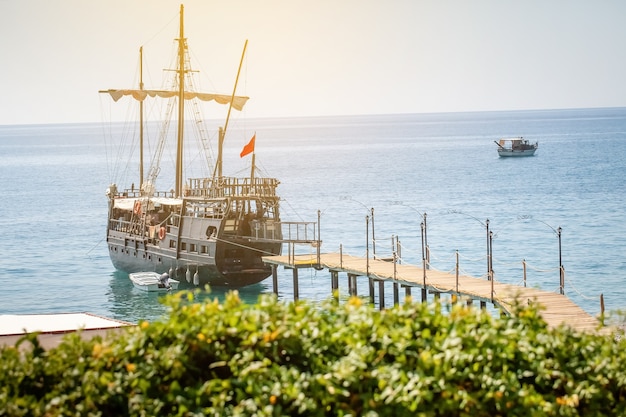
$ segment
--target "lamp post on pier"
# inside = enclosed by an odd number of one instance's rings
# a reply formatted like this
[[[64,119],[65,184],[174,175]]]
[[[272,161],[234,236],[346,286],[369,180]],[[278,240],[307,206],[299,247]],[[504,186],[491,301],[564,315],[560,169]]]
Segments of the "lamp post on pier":
[[[490,280],[491,284],[491,298],[492,304],[494,301],[494,279],[493,275],[492,254],[492,250],[493,232],[491,231],[492,232],[488,232],[489,237],[488,235],[489,243],[488,241],[489,249],[489,273],[488,280]]]
[[[374,260],[376,257],[376,242],[375,235],[374,216],[374,209],[372,206],[371,210],[371,214],[372,234],[372,245]]]
[[[367,221],[369,231],[369,224],[371,220],[372,227],[372,249],[374,260],[376,257],[375,230],[374,223],[374,207],[368,207],[360,201],[355,199],[350,196],[344,196],[340,198],[344,200],[349,200],[357,203],[368,211]],[[369,232],[368,230],[367,238],[369,241]]]
[[[366,223],[366,274],[369,279],[369,223],[370,219],[368,215],[365,219]]]
[[[489,227],[490,222],[488,218],[484,223],[479,219],[469,214],[456,210],[449,210],[447,214],[460,214],[465,216],[474,220],[483,226],[486,230],[486,239],[487,261],[487,280],[493,280],[493,276],[492,251],[493,250],[492,241],[494,236]]]
[[[561,239],[561,237],[562,227],[561,229],[560,225],[557,230],[558,243],[559,253],[559,264],[560,286],[560,294],[564,296],[564,271],[562,263]]]
[[[410,209],[419,215],[422,219],[421,225],[422,243],[422,259],[426,260],[425,264],[425,269],[429,269],[430,261],[430,252],[428,244],[427,231],[427,212],[422,212],[409,205],[405,204],[401,201],[397,201],[392,204],[400,205],[406,207]]]
[[[493,268],[492,261],[492,232],[490,232],[489,227],[489,219],[486,219],[486,221],[484,225],[486,227],[487,245],[487,266],[488,280],[491,280],[493,271],[492,266]],[[483,223],[479,221],[481,224]]]
[[[425,243],[426,234],[425,231],[426,227],[425,222],[421,222],[421,228],[422,250],[422,261],[423,277],[422,298],[422,302],[427,302],[426,274],[426,266]]]

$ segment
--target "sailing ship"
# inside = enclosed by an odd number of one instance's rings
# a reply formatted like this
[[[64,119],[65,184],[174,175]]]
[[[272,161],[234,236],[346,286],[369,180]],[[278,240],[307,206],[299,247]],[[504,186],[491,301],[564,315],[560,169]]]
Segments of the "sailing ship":
[[[177,39],[176,69],[170,70],[174,75],[171,89],[155,90],[144,89],[142,77],[138,89],[112,89],[99,91],[109,95],[115,101],[127,96],[137,100],[140,108],[139,131],[143,132],[143,103],[150,99],[164,99],[170,101],[169,113],[177,113],[176,134],[176,153],[174,186],[164,192],[156,189],[156,180],[160,171],[160,161],[168,134],[161,134],[147,176],[143,176],[143,140],[140,140],[139,187],[119,188],[117,184],[110,184],[106,192],[108,199],[108,221],[106,239],[111,260],[116,269],[130,273],[142,271],[167,272],[170,277],[200,285],[240,287],[260,282],[271,274],[271,268],[262,262],[262,256],[281,255],[282,243],[278,196],[276,190],[279,182],[276,178],[256,176],[254,145],[256,133],[244,148],[240,156],[252,153],[250,176],[232,177],[222,175],[223,145],[232,108],[241,111],[249,97],[235,95],[245,53],[246,41],[232,95],[205,93],[194,91],[187,41],[184,34],[184,8],[181,4],[179,35]],[[205,157],[208,170],[212,175],[184,179],[184,148],[189,145],[185,139],[185,128],[185,105],[191,100],[212,101],[228,106],[228,113],[224,126],[218,129],[218,153],[213,165],[209,157]],[[167,120],[164,124],[165,132],[169,124]]]

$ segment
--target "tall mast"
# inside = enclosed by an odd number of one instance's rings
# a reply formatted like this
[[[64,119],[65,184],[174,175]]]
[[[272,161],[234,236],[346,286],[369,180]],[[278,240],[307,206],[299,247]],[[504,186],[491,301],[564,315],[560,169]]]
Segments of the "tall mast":
[[[185,68],[185,58],[186,40],[184,37],[184,28],[183,23],[184,7],[181,3],[180,10],[180,30],[178,42],[178,75],[179,79],[178,104],[178,124],[177,147],[176,174],[175,192],[177,197],[182,196],[183,180],[183,144],[184,122],[184,85],[186,69]]]
[[[140,169],[139,173],[140,177],[139,185],[139,189],[142,190],[144,179],[144,171],[143,173],[144,165],[144,147],[143,143],[144,139],[144,102],[145,101],[141,100],[139,105],[140,117]],[[143,56],[142,58],[143,47],[140,47],[140,76],[139,89],[143,90],[144,86],[143,79]]]

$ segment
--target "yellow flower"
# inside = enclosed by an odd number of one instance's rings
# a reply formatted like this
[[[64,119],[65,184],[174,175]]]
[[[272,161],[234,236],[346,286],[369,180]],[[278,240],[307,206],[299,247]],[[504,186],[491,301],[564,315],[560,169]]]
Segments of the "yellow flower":
[[[102,351],[102,345],[100,344],[96,344],[93,346],[92,355],[92,356],[97,357],[99,357]]]
[[[271,332],[265,332],[263,335],[263,340],[266,344],[267,343],[274,341],[277,338],[279,334],[279,330],[277,329]]]
[[[132,363],[127,363],[126,365],[126,369],[130,374],[130,372],[134,372],[136,369],[136,365]]]
[[[574,394],[571,396],[556,397],[556,403],[559,405],[573,407],[577,407],[579,404],[579,398],[577,394]]]
[[[277,401],[277,397],[275,395],[271,395],[270,398],[270,403],[271,405],[275,405]]]
[[[149,322],[145,321],[142,321],[140,327],[142,328],[140,329],[145,329],[149,327]]]
[[[348,305],[356,307],[360,307],[362,305],[362,301],[359,297],[353,296],[348,300]]]
[[[206,338],[204,334],[202,333],[198,333],[197,335],[197,339],[201,341],[204,341]]]

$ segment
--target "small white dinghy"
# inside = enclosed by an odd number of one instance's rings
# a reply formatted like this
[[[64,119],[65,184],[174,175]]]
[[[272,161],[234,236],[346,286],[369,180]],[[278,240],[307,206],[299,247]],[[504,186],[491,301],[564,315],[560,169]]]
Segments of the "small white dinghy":
[[[169,278],[169,274],[166,273],[160,274],[156,272],[137,272],[129,274],[129,277],[136,288],[143,291],[154,292],[165,292],[178,289],[179,281]]]

